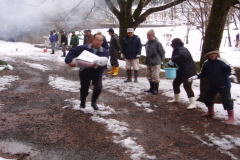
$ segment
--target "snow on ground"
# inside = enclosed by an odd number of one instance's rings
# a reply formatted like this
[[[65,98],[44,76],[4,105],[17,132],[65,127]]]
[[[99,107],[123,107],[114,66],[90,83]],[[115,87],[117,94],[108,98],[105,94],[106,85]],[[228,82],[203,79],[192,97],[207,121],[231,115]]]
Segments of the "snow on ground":
[[[19,78],[18,76],[7,75],[9,76],[0,76],[0,91],[5,90],[10,87],[11,83],[12,82],[20,79]]]
[[[26,63],[29,67],[41,70],[42,71],[52,70],[49,68],[50,67],[40,64],[38,64],[25,62],[25,65]]]
[[[73,109],[78,110],[80,110],[85,113],[92,114],[92,115],[91,119],[96,122],[103,124],[107,127],[107,130],[115,134],[117,134],[113,137],[114,139],[114,143],[120,144],[123,147],[127,149],[126,153],[130,153],[130,155],[131,159],[136,160],[147,159],[151,160],[152,159],[156,159],[156,156],[150,155],[147,154],[144,148],[135,141],[135,137],[132,137],[126,136],[126,133],[129,132],[128,124],[126,122],[122,122],[111,118],[106,118],[105,116],[112,114],[116,114],[115,110],[110,107],[103,104],[98,104],[99,108],[99,110],[98,111],[94,111],[91,106],[89,102],[86,104],[86,108],[83,109],[79,107],[80,105],[80,101],[75,99],[68,99],[64,101],[66,101],[72,103],[73,107]],[[67,109],[67,106],[63,107]]]
[[[13,159],[9,159],[1,158],[0,156],[0,160],[15,160]]]
[[[238,159],[231,151],[231,149],[239,148],[240,144],[240,138],[228,135],[223,135],[220,137],[215,136],[213,133],[205,133],[205,136],[208,137],[208,141],[203,140],[200,136],[188,127],[182,126],[181,125],[181,130],[184,132],[189,134],[201,142],[205,145],[209,146],[210,147],[217,147],[217,148],[220,152],[229,156],[233,160],[238,160]]]

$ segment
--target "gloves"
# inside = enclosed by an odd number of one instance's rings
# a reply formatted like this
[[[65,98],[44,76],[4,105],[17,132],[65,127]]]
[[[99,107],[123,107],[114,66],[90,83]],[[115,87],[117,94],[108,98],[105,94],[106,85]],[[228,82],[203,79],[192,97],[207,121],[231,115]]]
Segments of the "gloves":
[[[234,75],[230,75],[229,78],[235,83],[239,82],[237,81],[237,77]]]
[[[168,64],[170,67],[174,67],[175,65],[175,63],[171,60],[169,60]]]
[[[140,58],[141,55],[137,54],[139,55],[136,55],[136,58]]]
[[[198,79],[198,76],[196,75],[194,76],[193,76],[189,78],[188,77],[188,82],[192,82],[194,80]]]
[[[107,65],[108,59],[107,57],[99,57],[98,59],[93,62],[95,64],[99,66],[103,66]]]

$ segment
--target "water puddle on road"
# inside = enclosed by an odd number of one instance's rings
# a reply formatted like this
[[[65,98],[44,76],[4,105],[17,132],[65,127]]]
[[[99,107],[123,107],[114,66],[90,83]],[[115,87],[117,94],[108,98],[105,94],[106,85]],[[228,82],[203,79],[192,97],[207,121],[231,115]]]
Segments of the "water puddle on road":
[[[35,152],[32,148],[32,147],[27,145],[20,142],[10,141],[0,141],[0,160],[16,160],[21,158],[22,160],[25,157],[29,156],[29,155],[34,153]]]

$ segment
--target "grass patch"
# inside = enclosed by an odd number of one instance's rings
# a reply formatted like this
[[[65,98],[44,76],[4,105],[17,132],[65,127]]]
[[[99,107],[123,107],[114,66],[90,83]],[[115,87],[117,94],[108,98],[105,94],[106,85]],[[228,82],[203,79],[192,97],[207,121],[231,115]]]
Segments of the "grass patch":
[[[7,62],[0,60],[0,65],[7,65]]]

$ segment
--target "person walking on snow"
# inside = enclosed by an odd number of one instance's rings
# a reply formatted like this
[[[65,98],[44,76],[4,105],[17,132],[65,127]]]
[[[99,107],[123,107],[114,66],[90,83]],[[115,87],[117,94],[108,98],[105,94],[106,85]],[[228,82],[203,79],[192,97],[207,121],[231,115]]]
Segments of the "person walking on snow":
[[[174,98],[167,102],[179,102],[180,98],[180,85],[183,84],[183,86],[187,94],[190,104],[187,108],[188,109],[195,109],[196,107],[196,101],[194,93],[192,89],[192,82],[189,82],[188,79],[189,78],[195,75],[196,75],[196,70],[194,62],[192,57],[190,53],[187,48],[184,47],[184,44],[181,39],[177,38],[175,38],[174,40],[173,38],[171,45],[173,48],[172,56],[170,62],[169,60],[169,65],[176,64],[178,67],[176,75],[176,77],[173,81]]]
[[[71,48],[77,47],[79,44],[79,39],[77,35],[76,35],[74,31],[73,30],[72,35],[70,40],[70,44]]]
[[[126,66],[127,80],[123,81],[126,82],[131,82],[132,80],[132,72],[131,68],[133,68],[134,72],[134,82],[138,82],[137,78],[138,78],[139,63],[139,59],[141,54],[142,46],[140,38],[136,35],[134,35],[134,29],[132,28],[128,28],[127,31],[127,36],[123,39],[122,48],[122,53],[125,58]]]
[[[55,35],[53,31],[50,31],[49,42],[50,40],[52,52],[51,54],[54,54],[55,52],[57,40],[57,38],[56,33]]]
[[[80,108],[85,108],[86,106],[86,100],[91,82],[94,86],[91,101],[91,106],[92,106],[94,110],[98,110],[97,101],[98,98],[101,93],[102,87],[102,76],[107,64],[104,66],[99,66],[95,64],[93,64],[93,65],[87,68],[81,68],[79,72],[80,81],[81,85],[80,92],[80,99],[81,101]],[[95,54],[101,57],[107,57],[108,59],[108,50],[102,47],[103,39],[103,35],[100,33],[98,33],[94,35],[93,40],[90,44],[86,45],[81,45],[70,50],[65,59],[65,63],[69,65],[71,67],[75,67],[76,65],[73,61],[73,59],[77,57],[85,50],[86,50]]]
[[[217,93],[219,93],[223,103],[224,110],[227,110],[228,114],[228,119],[225,124],[233,124],[234,120],[233,103],[231,96],[230,90],[231,88],[231,83],[230,79],[232,78],[236,81],[237,80],[234,69],[223,59],[219,57],[219,51],[217,50],[210,50],[204,55],[207,59],[203,64],[201,69],[200,74],[190,77],[189,80],[190,82],[194,80],[200,78],[198,79],[207,78],[208,80],[208,86],[205,93],[204,102],[208,109],[208,112],[203,114],[202,116],[205,117],[212,117],[214,114],[214,99]]]
[[[164,60],[165,56],[165,51],[162,46],[162,45],[157,39],[155,36],[155,31],[151,29],[151,30],[148,31],[147,36],[148,41],[147,42],[145,47],[146,49],[146,58],[145,63],[147,66],[147,79],[149,80],[150,88],[149,90],[145,91],[151,93],[155,95],[158,94],[159,83],[160,79],[160,72],[161,64]]]
[[[108,31],[109,35],[111,36],[110,43],[109,51],[110,57],[110,61],[112,68],[110,72],[106,72],[109,74],[113,74],[111,75],[116,76],[119,74],[119,66],[118,59],[120,51],[120,44],[118,35],[114,33],[114,31],[111,27]]]
[[[62,48],[63,56],[61,57],[65,57],[66,55],[66,47],[68,44],[68,40],[64,32],[65,31],[60,31],[61,37],[60,43]]]

